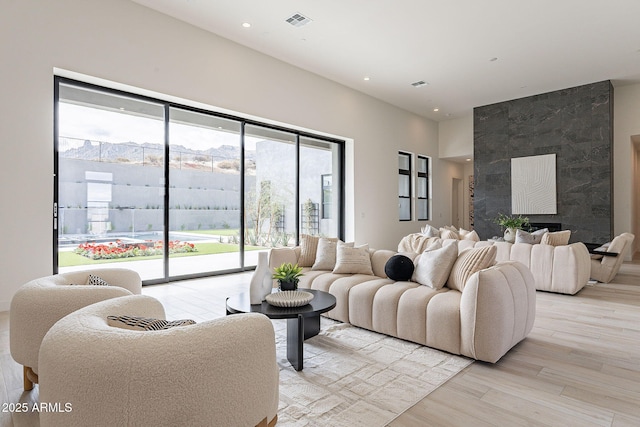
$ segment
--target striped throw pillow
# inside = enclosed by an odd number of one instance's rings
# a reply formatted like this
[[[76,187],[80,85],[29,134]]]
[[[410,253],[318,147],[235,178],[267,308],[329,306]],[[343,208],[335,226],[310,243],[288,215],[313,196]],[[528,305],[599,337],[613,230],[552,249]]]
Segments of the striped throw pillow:
[[[120,316],[108,316],[107,319],[108,326],[117,327],[124,329],[139,331],[154,331],[168,329],[173,327],[191,325],[195,324],[196,322],[188,319],[184,320],[166,321],[168,320],[133,316],[129,316],[124,315]]]
[[[462,252],[457,258],[450,273],[447,285],[450,289],[454,289],[462,292],[468,279],[476,272],[489,267],[495,263],[497,249],[495,245],[469,249]]]

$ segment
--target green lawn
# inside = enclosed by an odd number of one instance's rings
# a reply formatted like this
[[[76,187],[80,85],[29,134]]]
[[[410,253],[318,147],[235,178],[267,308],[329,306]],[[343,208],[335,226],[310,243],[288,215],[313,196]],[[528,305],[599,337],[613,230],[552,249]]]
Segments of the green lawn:
[[[58,257],[58,261],[59,267],[66,267],[84,265],[97,265],[109,263],[161,259],[162,255],[150,256],[142,256],[117,259],[93,260],[73,252],[59,252]],[[214,254],[238,252],[240,247],[234,244],[212,243],[195,243],[198,252],[172,254],[170,258],[175,258],[189,256],[210,255]],[[263,247],[251,246],[246,246],[245,250],[250,251],[267,249]]]

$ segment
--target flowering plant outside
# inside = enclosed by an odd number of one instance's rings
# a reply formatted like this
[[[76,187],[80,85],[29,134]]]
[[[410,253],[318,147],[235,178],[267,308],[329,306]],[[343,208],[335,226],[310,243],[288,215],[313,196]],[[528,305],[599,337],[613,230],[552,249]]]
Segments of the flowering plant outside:
[[[102,244],[88,243],[81,244],[73,251],[77,254],[84,256],[93,260],[129,258],[130,257],[145,256],[162,255],[164,251],[164,246],[162,241],[153,241],[149,240],[144,243],[123,243],[120,239],[115,242],[111,242]],[[168,242],[169,254],[197,252],[197,249],[193,243],[177,241],[178,240]]]

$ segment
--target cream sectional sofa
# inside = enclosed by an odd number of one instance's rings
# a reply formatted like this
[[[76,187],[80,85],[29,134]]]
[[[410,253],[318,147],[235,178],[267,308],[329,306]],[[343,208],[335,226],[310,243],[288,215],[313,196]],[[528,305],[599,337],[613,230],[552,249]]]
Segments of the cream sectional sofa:
[[[492,363],[496,362],[510,349],[527,336],[533,325],[535,314],[535,291],[533,275],[522,263],[507,261],[477,272],[469,277],[461,291],[444,287],[438,290],[410,281],[396,281],[389,279],[385,273],[385,264],[397,252],[386,250],[369,250],[373,274],[337,274],[329,270],[316,270],[306,267],[299,286],[329,292],[337,298],[336,308],[324,314],[329,318],[452,353]],[[270,251],[269,264],[271,269],[286,262],[299,263],[301,247],[291,248],[277,248]],[[408,254],[412,259],[420,256]]]
[[[579,242],[558,246],[543,244],[516,243],[483,241],[475,242],[468,240],[459,240],[458,245],[459,252],[472,247],[480,247],[494,244],[497,248],[496,262],[518,261],[530,269],[533,275],[536,289],[539,290],[573,295],[582,289],[588,282],[590,277],[591,263],[589,251],[583,243]]]
[[[565,245],[555,246],[544,244],[512,243],[461,239],[457,241],[459,254],[466,249],[495,245],[497,249],[496,262],[517,261],[528,267],[534,276],[535,286],[537,290],[573,295],[582,289],[589,281],[591,270],[591,260],[589,252],[586,246],[580,242]],[[435,240],[441,240],[437,237],[428,237],[417,233],[404,237],[398,247],[399,251],[409,250],[419,253]],[[442,239],[444,243],[455,239]]]

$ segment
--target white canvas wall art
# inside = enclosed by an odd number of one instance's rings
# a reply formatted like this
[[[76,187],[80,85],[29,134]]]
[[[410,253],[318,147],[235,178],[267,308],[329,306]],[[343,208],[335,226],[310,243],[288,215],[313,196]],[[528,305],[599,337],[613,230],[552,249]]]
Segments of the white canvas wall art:
[[[512,214],[557,214],[556,177],[556,154],[515,158],[511,158],[511,186]]]

